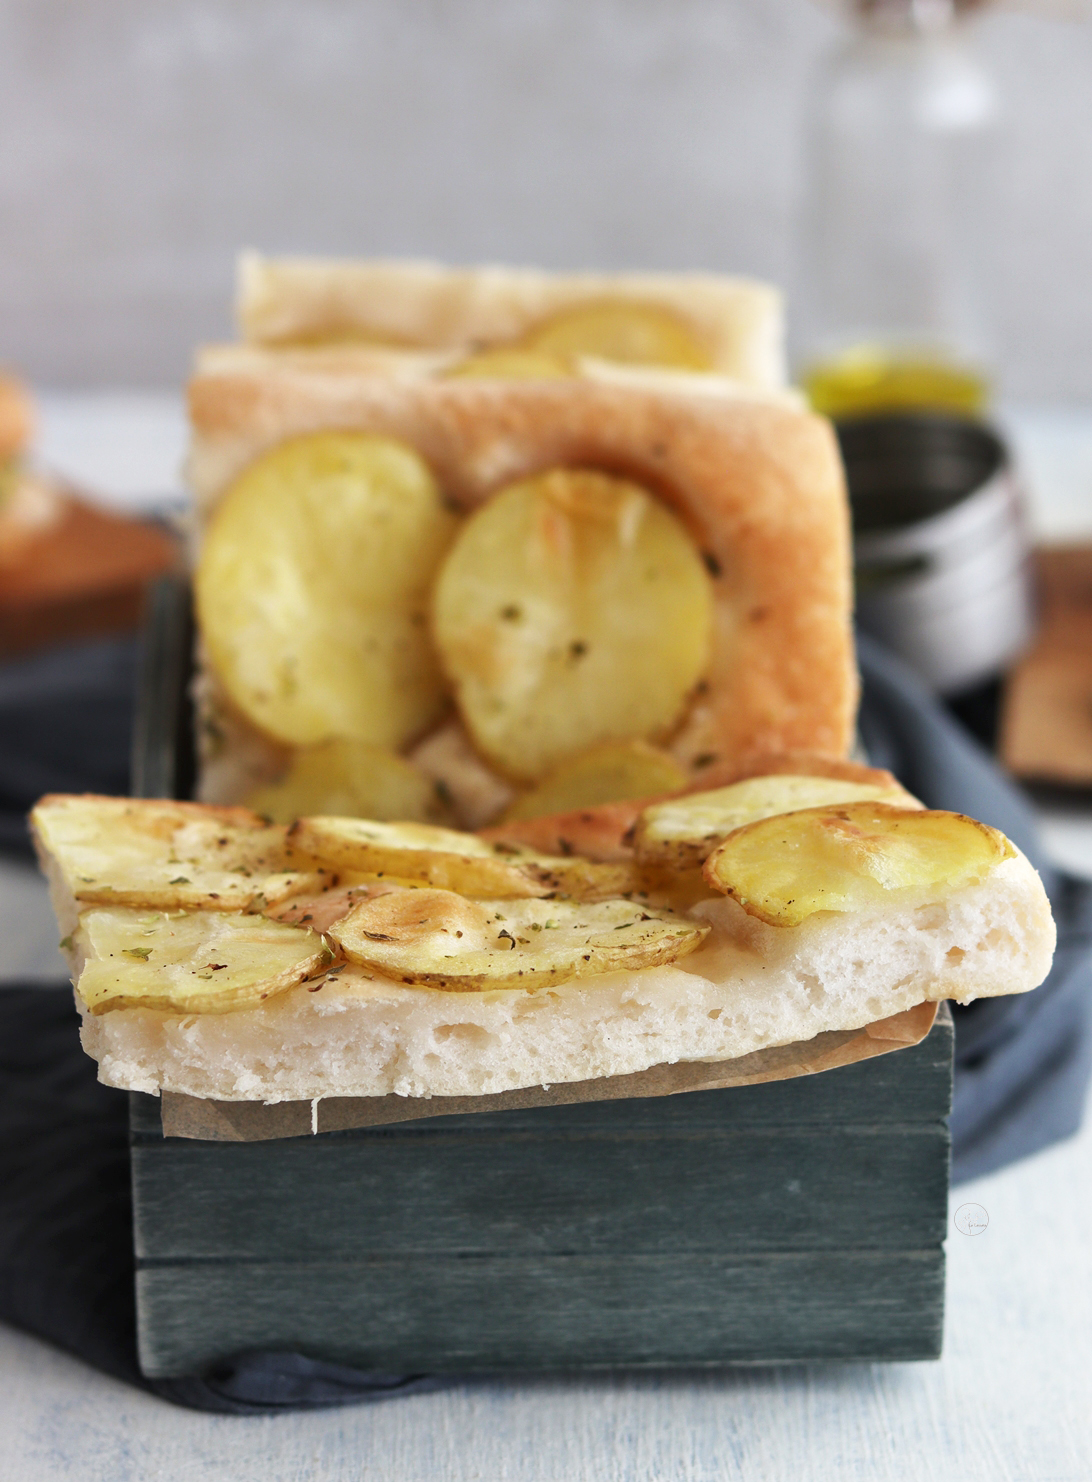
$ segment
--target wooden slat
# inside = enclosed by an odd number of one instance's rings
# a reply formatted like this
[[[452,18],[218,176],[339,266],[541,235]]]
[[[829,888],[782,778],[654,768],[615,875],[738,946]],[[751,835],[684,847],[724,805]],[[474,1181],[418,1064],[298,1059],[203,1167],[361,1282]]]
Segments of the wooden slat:
[[[414,1139],[209,1145],[178,1141],[160,1150],[141,1145],[133,1149],[136,1248],[139,1258],[289,1258],[306,1262],[402,1250],[470,1253],[751,1251],[839,1249],[850,1244],[924,1246],[944,1239],[948,1160],[948,1128],[939,1123],[899,1128],[666,1133],[573,1133],[544,1139],[528,1133],[484,1130],[475,1136],[437,1132]]]
[[[151,1378],[198,1372],[234,1350],[265,1349],[298,1351],[365,1369],[396,1372],[523,1371],[603,1367],[686,1366],[821,1359],[926,1359],[939,1355],[943,1313],[944,1251],[937,1249],[720,1257],[554,1255],[529,1261],[505,1254],[479,1259],[446,1255],[392,1255],[364,1262],[303,1266],[279,1263],[144,1267],[138,1275],[140,1365]]]

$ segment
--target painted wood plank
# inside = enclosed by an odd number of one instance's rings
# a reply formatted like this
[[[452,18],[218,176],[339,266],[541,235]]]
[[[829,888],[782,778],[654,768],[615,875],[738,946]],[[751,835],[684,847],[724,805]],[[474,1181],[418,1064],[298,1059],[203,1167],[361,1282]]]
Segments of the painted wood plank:
[[[818,1359],[920,1359],[938,1356],[941,1342],[944,1256],[938,1247],[927,1251],[858,1251],[731,1258],[712,1256],[555,1256],[526,1260],[517,1257],[389,1256],[359,1263],[322,1263],[307,1267],[275,1263],[204,1263],[143,1267],[138,1274],[140,1356],[146,1374],[162,1377],[201,1370],[233,1351],[258,1348],[300,1351],[329,1360],[386,1372],[584,1369],[601,1367],[684,1366]]]
[[[399,1250],[460,1252],[739,1251],[833,1249],[849,1245],[916,1247],[940,1242],[944,1233],[949,1151],[947,1125],[938,1122],[922,1126],[845,1129],[746,1129],[735,1131],[570,1133],[543,1138],[524,1132],[435,1133],[410,1139],[298,1139],[250,1144],[173,1142],[132,1148],[136,1246],[140,1258],[289,1257],[305,1261]]]

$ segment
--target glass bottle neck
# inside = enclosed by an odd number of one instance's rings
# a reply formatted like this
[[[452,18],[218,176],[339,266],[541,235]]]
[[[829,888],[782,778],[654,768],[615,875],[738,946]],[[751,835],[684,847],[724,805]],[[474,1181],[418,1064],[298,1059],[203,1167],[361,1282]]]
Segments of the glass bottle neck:
[[[971,8],[974,0],[854,0],[853,8],[856,17],[868,34],[894,36],[930,36],[949,30],[959,14]]]

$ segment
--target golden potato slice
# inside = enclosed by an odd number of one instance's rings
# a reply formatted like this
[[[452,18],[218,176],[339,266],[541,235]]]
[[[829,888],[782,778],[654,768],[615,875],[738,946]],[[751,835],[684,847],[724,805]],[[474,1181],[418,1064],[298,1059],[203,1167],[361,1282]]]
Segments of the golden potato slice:
[[[513,347],[499,347],[479,351],[445,370],[445,377],[462,378],[544,380],[567,378],[573,375],[573,369],[563,358],[532,349]]]
[[[255,725],[282,742],[306,746],[338,735],[396,750],[438,718],[444,706],[441,678],[427,629],[428,592],[456,525],[426,464],[412,449],[386,436],[328,432],[291,439],[253,463],[231,487],[211,519],[194,579],[198,621],[213,667],[235,703]]]
[[[82,914],[73,947],[85,960],[75,989],[93,1015],[120,1008],[145,1008],[180,1013],[220,1013],[253,1006],[299,983],[331,962],[335,954],[322,937],[310,930],[251,915],[211,913],[167,914],[129,909],[94,908]]]
[[[559,895],[590,899],[616,896],[639,887],[640,879],[631,862],[597,863],[578,857],[551,857],[504,843],[489,843],[471,834],[426,825],[324,817],[300,819],[289,835],[296,847],[336,868],[434,886],[474,897],[542,897]]]
[[[672,962],[696,949],[710,929],[667,911],[646,909],[623,900],[578,903],[534,900],[473,901],[443,889],[394,893],[359,905],[329,932],[350,960],[369,966],[397,980],[459,991],[539,986],[547,982]]]
[[[1014,854],[1013,847],[1001,832],[958,813],[898,808],[882,802],[859,802],[810,809],[765,818],[734,831],[707,859],[702,872],[710,885],[734,897],[746,911],[771,925],[793,927],[819,911],[850,912],[872,908],[907,895],[941,892],[982,881],[997,864]]]
[[[318,891],[330,883],[332,872],[301,855],[287,841],[287,829],[265,825],[262,819],[245,808],[216,808],[170,801],[57,795],[44,798],[31,813],[32,824],[47,870],[51,863],[77,901],[171,909],[191,909],[219,912],[258,910],[303,891]]]
[[[566,358],[591,357],[633,364],[656,365],[696,371],[712,371],[714,358],[694,328],[683,317],[660,305],[616,300],[602,300],[581,304],[556,313],[524,337],[521,343],[531,349]]]
[[[743,825],[766,817],[829,804],[877,800],[905,808],[921,806],[898,783],[863,783],[822,776],[780,774],[751,778],[714,790],[691,794],[652,805],[641,813],[634,830],[633,840],[636,856],[643,864],[675,870],[698,867],[718,843]]]
[[[442,822],[449,814],[435,783],[402,757],[386,749],[351,740],[337,739],[296,752],[287,775],[281,781],[256,790],[247,799],[248,806],[275,823],[286,824],[308,814],[332,814],[388,820]]]
[[[443,564],[434,592],[434,634],[465,721],[481,753],[514,778],[535,782],[567,758],[602,742],[652,737],[674,723],[707,663],[711,641],[712,585],[696,545],[674,514],[636,484],[590,471],[559,469],[507,486],[469,518]]]
[[[501,821],[506,823],[553,815],[621,800],[645,798],[678,790],[686,785],[687,775],[681,766],[665,752],[640,741],[604,743],[566,761],[549,773],[537,787],[519,797],[506,811]]]

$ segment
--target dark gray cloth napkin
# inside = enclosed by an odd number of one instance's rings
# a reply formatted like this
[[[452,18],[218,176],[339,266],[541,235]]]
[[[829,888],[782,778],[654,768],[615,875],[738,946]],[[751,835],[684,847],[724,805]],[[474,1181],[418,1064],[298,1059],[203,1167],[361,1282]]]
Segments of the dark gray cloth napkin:
[[[367,1374],[290,1353],[247,1353],[228,1358],[207,1374],[161,1383],[143,1379],[136,1362],[126,1096],[97,1084],[94,1065],[80,1050],[70,989],[10,985],[0,989],[0,1319],[44,1337],[110,1374],[192,1408],[244,1415],[376,1400],[449,1382],[428,1377]],[[958,1009],[953,1177],[959,1181],[999,1167],[1073,1133],[1079,1124],[1092,1055],[1092,890],[1045,865],[1030,808],[989,757],[898,662],[865,638],[859,644],[864,687],[860,726],[872,762],[891,768],[928,805],[968,812],[1005,830],[1041,870],[1059,923],[1059,949],[1051,976],[1036,993]],[[42,790],[125,791],[135,663],[132,643],[94,644],[0,670],[0,838],[25,848],[22,812]]]

